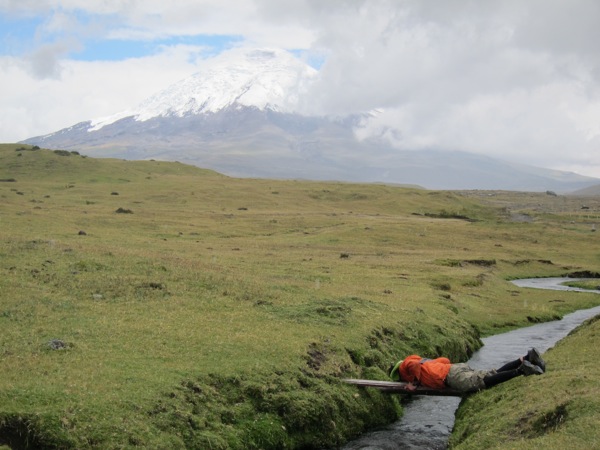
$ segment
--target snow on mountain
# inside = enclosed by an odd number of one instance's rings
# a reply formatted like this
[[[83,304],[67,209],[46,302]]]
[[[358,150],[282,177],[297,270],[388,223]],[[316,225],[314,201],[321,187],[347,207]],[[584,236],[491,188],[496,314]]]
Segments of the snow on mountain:
[[[297,108],[300,97],[317,75],[317,71],[286,51],[275,49],[240,49],[227,52],[214,59],[206,69],[171,86],[145,100],[137,108],[100,119],[92,120],[89,131],[96,131],[123,118],[133,116],[136,121],[146,121],[152,118],[172,116],[181,117],[192,114],[213,113],[229,107],[254,107],[261,110],[268,109],[279,112],[294,112]]]

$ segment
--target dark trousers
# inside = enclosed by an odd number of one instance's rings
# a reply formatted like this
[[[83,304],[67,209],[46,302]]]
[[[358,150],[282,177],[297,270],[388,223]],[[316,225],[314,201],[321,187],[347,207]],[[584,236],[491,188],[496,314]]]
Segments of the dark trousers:
[[[522,363],[522,362],[519,358],[506,364],[496,370],[496,373],[491,373],[485,376],[483,381],[484,381],[486,388],[488,388],[509,380],[523,374],[519,369]]]

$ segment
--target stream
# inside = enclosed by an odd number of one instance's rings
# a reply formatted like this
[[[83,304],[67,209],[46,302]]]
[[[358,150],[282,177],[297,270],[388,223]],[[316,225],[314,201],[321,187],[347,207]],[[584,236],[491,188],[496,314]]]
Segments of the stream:
[[[404,415],[399,421],[382,429],[367,433],[342,448],[347,450],[446,449],[454,424],[456,410],[462,398],[456,397],[430,396],[418,396],[404,406]],[[507,362],[525,354],[529,348],[536,347],[542,354],[585,320],[600,314],[600,306],[584,310],[579,310],[564,316],[561,320],[542,323],[481,339],[485,345],[472,356],[468,363],[474,369],[497,368]],[[578,281],[584,279],[566,278],[539,278],[516,280],[512,282],[520,287],[556,290],[566,290],[590,292],[597,292],[561,285],[567,281]]]

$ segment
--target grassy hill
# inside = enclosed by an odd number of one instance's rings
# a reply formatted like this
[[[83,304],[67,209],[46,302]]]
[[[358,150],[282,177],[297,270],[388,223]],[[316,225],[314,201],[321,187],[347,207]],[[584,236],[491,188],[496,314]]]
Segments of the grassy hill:
[[[582,270],[597,271],[597,205],[588,198],[583,211],[580,199],[530,193],[445,192],[363,184],[237,179],[178,163],[87,158],[72,152],[43,150],[17,144],[1,144],[0,155],[0,442],[18,446],[61,448],[320,448],[336,446],[367,428],[389,422],[402,413],[399,399],[342,385],[338,379],[345,376],[383,378],[390,363],[409,352],[464,360],[479,344],[478,336],[555,318],[571,310],[600,303],[597,295],[524,291],[507,282],[509,278],[558,275]]]
[[[600,195],[600,185],[596,185],[587,188],[578,190],[573,193],[573,195],[576,195],[582,197],[596,197]]]

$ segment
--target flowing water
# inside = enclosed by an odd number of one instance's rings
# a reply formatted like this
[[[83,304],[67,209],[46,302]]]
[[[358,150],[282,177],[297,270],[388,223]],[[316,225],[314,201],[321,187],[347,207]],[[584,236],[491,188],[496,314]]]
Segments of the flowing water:
[[[383,429],[367,433],[346,445],[343,449],[353,450],[446,449],[448,445],[448,440],[454,424],[455,414],[461,399],[456,397],[420,396],[409,402],[404,408],[404,414],[401,420]],[[482,339],[484,346],[472,356],[468,362],[471,367],[477,369],[497,368],[505,363],[525,354],[529,348],[536,347],[542,354],[585,320],[600,314],[600,306],[593,308],[579,311],[566,315],[559,321],[547,322]],[[541,278],[539,279],[526,279],[513,281],[517,286],[522,287],[558,290],[567,290],[595,292],[561,285],[564,281],[576,281],[576,279],[558,278]]]

